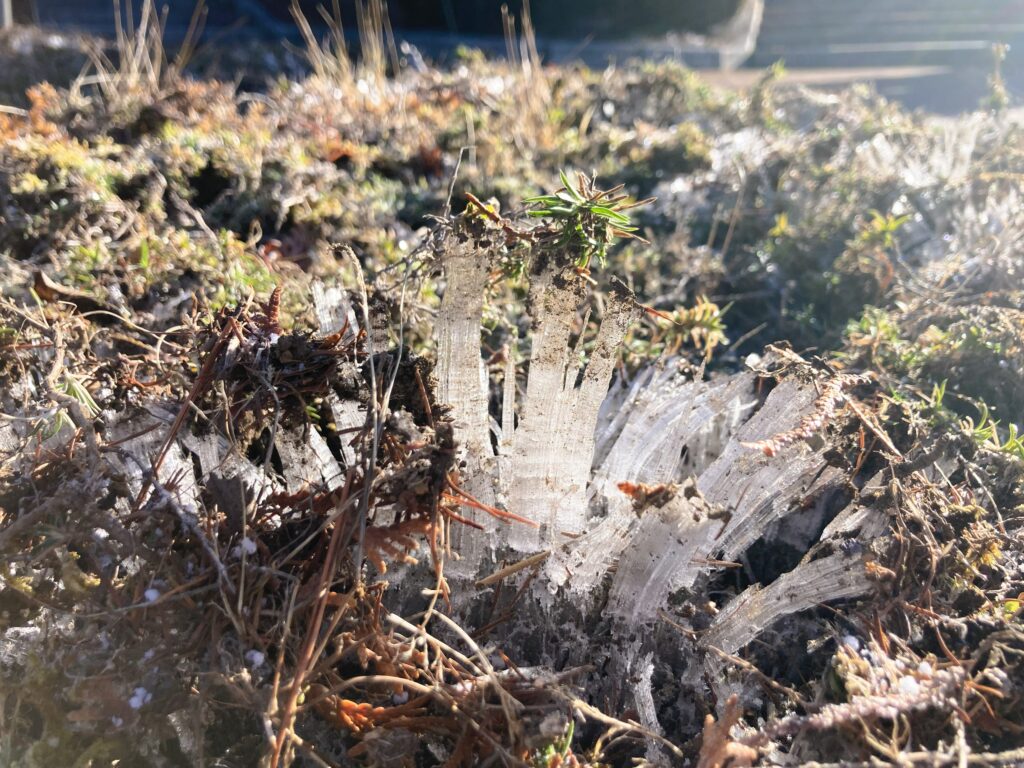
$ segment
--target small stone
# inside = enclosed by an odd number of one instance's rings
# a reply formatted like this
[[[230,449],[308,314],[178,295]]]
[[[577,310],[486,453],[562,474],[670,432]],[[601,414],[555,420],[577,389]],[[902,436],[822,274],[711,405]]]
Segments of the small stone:
[[[245,657],[246,662],[248,663],[250,667],[257,668],[263,666],[265,659],[265,654],[260,651],[254,649],[246,652]]]
[[[144,705],[148,703],[152,700],[152,694],[143,687],[138,687],[134,689],[133,693],[128,702],[130,707],[134,710],[138,710]]]

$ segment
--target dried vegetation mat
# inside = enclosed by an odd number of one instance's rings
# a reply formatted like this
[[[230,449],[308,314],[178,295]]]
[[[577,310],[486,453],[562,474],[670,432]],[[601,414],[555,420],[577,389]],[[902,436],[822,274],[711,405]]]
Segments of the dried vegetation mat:
[[[451,766],[679,765],[1008,766],[1024,763],[1024,439],[1013,422],[1024,402],[1024,280],[1021,269],[1024,130],[1011,109],[944,119],[909,114],[861,89],[833,97],[780,86],[774,69],[746,96],[714,92],[678,65],[634,62],[603,72],[541,65],[530,37],[509,27],[510,59],[495,62],[469,50],[443,70],[392,44],[385,16],[375,3],[362,15],[362,60],[351,61],[340,29],[322,46],[305,23],[312,76],[272,82],[259,94],[192,78],[162,52],[155,17],[122,36],[122,58],[94,58],[97,70],[64,89],[37,84],[0,125],[0,764],[32,766]]]

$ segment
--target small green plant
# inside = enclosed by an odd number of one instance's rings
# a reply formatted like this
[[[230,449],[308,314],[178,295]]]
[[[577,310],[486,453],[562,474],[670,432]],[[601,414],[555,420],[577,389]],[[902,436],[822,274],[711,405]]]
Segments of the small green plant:
[[[553,225],[549,232],[540,232],[541,240],[547,234],[554,247],[575,251],[575,265],[581,271],[587,271],[592,260],[596,259],[600,267],[605,265],[608,246],[617,239],[634,239],[647,243],[643,238],[635,234],[638,229],[624,211],[647,204],[654,199],[630,202],[628,195],[620,194],[622,185],[603,191],[597,188],[594,180],[580,173],[575,185],[561,172],[562,189],[553,194],[536,196],[525,200],[528,205],[539,206],[527,212],[530,217],[549,219]]]
[[[1003,617],[1007,622],[1022,618],[1022,606],[1024,606],[1024,592],[1015,599],[1008,599],[1003,603],[1002,608]]]
[[[96,418],[100,412],[100,408],[84,384],[79,379],[69,372],[65,372],[56,388],[61,392],[73,398],[80,404],[83,414],[90,419]],[[37,428],[44,438],[48,438],[57,434],[65,427],[74,427],[74,423],[65,408],[58,408],[49,423],[41,425]]]
[[[571,746],[574,734],[574,721],[570,720],[562,737],[554,740],[542,749],[535,750],[530,761],[531,768],[557,768],[564,765],[577,763],[571,754]]]
[[[650,324],[641,325],[627,337],[625,352],[627,365],[639,364],[654,357],[677,355],[684,344],[689,343],[702,353],[706,360],[710,360],[715,349],[729,343],[723,318],[731,305],[721,307],[704,296],[699,296],[693,306],[679,308],[672,312],[663,312],[647,308]]]
[[[693,307],[679,309],[673,315],[673,320],[681,333],[687,335],[696,348],[700,349],[706,358],[710,358],[716,347],[730,343],[725,334],[726,328],[722,318],[731,305],[723,308],[711,301],[705,296],[699,296]]]
[[[150,249],[148,240],[144,239],[139,246],[138,265],[142,270],[144,274],[148,274],[151,262],[150,257]]]
[[[768,232],[768,236],[774,238],[779,238],[784,237],[789,234],[792,230],[787,212],[784,211],[777,214],[773,227]]]
[[[934,384],[932,390],[931,395],[925,398],[926,405],[934,418],[939,418],[948,412],[944,402],[946,394],[947,384],[947,380],[944,379],[941,383]]]
[[[20,336],[20,334],[18,330],[12,327],[6,326],[0,326],[0,348],[7,347],[13,347],[17,342]]]
[[[895,247],[895,234],[909,219],[908,215],[894,216],[890,213],[884,215],[875,209],[869,212],[870,219],[862,228],[858,234],[857,241],[862,244],[890,248]]]
[[[940,349],[949,343],[947,333],[932,326],[916,340],[903,339],[896,312],[869,305],[858,319],[852,320],[847,324],[846,333],[849,346],[863,354],[872,365],[879,365],[901,374],[916,373],[933,358],[936,349]],[[856,356],[849,353],[844,353],[846,357]]]
[[[783,60],[778,60],[768,67],[751,89],[748,105],[748,114],[750,121],[772,130],[783,130],[783,125],[775,118],[774,95],[774,90],[777,83],[785,77],[787,71]]]
[[[62,381],[60,387],[63,392],[76,400],[81,404],[83,412],[90,418],[94,418],[99,414],[100,409],[91,394],[82,382],[76,377],[69,373],[65,373]]]
[[[1005,430],[1001,430],[998,421],[992,419],[987,405],[983,402],[978,404],[979,416],[977,423],[969,417],[962,420],[961,425],[972,437],[977,444],[1013,456],[1018,459],[1024,461],[1024,437],[1017,426],[1011,423],[1006,426]]]

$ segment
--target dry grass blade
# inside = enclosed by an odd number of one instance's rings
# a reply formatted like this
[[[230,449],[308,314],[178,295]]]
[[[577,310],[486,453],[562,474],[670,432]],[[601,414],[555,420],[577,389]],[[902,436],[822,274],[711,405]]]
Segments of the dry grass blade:
[[[357,65],[349,48],[338,0],[332,0],[331,10],[319,5],[318,11],[327,28],[327,39],[319,40],[297,0],[293,0],[290,9],[304,43],[303,53],[318,78],[326,84],[347,88],[355,85],[357,80],[365,79],[378,89],[383,87],[390,66],[391,73],[398,74],[400,63],[386,3],[382,0],[357,0],[356,5],[360,57]]]
[[[72,85],[72,91],[81,94],[85,86],[96,86],[108,111],[115,112],[155,100],[168,88],[179,82],[184,69],[195,50],[206,15],[204,0],[197,2],[184,40],[174,58],[169,61],[164,41],[166,14],[159,14],[154,0],[143,0],[137,26],[134,17],[133,3],[127,0],[122,8],[121,0],[114,0],[115,39],[116,50],[112,59],[99,44],[94,44],[90,51],[92,74],[81,74]]]
[[[290,10],[305,44],[304,53],[316,76],[327,82],[347,82],[351,80],[353,71],[353,62],[349,53],[338,5],[334,3],[334,16],[329,15],[322,6],[319,11],[327,23],[328,39],[324,41],[318,40],[308,19],[303,12],[297,0],[293,0]]]

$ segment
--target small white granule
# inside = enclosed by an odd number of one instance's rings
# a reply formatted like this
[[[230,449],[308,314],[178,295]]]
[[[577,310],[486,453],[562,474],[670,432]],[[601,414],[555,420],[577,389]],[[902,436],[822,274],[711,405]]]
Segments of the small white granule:
[[[923,660],[918,667],[918,673],[924,676],[930,677],[933,673],[933,669],[929,662]]]
[[[246,537],[241,540],[241,549],[245,554],[250,555],[254,554],[256,552],[257,548],[256,542],[247,537]]]
[[[855,636],[847,634],[842,637],[842,643],[855,652],[859,651],[861,647],[859,639]]]
[[[133,693],[128,702],[130,707],[134,710],[138,710],[144,705],[148,703],[152,700],[152,694],[142,687],[138,687],[134,689]]]
[[[147,602],[154,602],[159,599],[161,595],[160,591],[154,588],[150,588],[145,591],[144,596]]]
[[[114,727],[121,727],[124,723],[123,719],[117,716],[113,716],[111,719],[111,722]]]
[[[909,676],[905,676],[900,679],[899,684],[899,692],[905,695],[915,695],[919,693],[920,687],[916,679]]]

